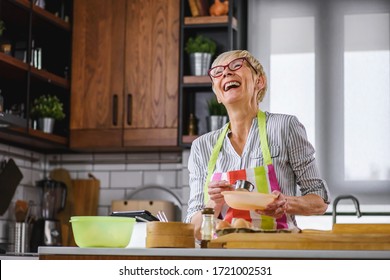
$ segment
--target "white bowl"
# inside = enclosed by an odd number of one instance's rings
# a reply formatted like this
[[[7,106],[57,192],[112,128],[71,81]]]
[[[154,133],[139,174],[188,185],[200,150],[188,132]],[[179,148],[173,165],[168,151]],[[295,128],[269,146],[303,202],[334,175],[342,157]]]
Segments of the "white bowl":
[[[267,194],[255,192],[239,191],[225,191],[220,193],[224,196],[226,202],[229,207],[240,210],[255,210],[257,209],[262,210],[269,204],[275,200],[277,196],[273,194]]]

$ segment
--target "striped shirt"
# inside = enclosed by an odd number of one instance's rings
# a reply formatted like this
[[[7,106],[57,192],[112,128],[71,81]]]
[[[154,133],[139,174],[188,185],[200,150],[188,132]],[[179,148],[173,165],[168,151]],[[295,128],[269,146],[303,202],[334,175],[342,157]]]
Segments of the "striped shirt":
[[[329,203],[329,192],[325,181],[321,179],[314,155],[315,151],[313,147],[307,138],[305,128],[295,116],[283,114],[275,114],[266,112],[266,121],[268,145],[280,188],[282,193],[289,196],[297,196],[299,186],[301,195],[316,194],[323,198],[325,202]],[[187,215],[185,221],[189,222],[194,214],[202,209],[205,205],[204,201],[203,190],[207,175],[207,167],[212,151],[223,128],[203,135],[196,139],[192,144],[188,165],[189,175],[190,195],[188,206]],[[256,167],[264,165],[260,144],[259,131],[257,118],[254,118],[249,133],[246,143],[241,156],[238,155],[231,143],[227,134],[217,160],[214,172],[224,172]],[[295,217],[291,214],[290,218],[296,226]]]

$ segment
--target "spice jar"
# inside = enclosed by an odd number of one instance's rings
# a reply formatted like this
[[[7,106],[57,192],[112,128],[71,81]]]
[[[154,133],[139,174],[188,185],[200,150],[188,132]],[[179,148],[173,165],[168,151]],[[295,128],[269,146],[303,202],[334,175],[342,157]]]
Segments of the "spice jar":
[[[214,209],[212,208],[204,208],[202,211],[202,215],[201,236],[201,248],[207,248],[208,246],[209,241],[214,238],[213,237],[215,232],[214,219]]]

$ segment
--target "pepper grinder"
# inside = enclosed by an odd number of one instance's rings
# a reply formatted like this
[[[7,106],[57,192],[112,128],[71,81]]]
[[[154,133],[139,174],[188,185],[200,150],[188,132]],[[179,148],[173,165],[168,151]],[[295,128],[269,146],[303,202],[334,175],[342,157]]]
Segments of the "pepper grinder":
[[[202,211],[202,215],[201,236],[201,248],[208,248],[208,244],[211,239],[212,241],[215,232],[214,223],[214,209],[212,208],[204,208]]]

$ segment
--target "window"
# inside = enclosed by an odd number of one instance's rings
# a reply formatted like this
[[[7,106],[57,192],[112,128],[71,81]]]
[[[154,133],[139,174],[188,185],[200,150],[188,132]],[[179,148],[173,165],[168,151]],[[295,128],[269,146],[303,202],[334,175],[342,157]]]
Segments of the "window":
[[[342,194],[357,194],[362,203],[388,204],[390,196],[390,43],[390,0],[332,0],[326,1],[316,0],[250,0],[248,12],[248,48],[262,63],[268,76],[269,89],[265,99],[260,106],[265,110],[296,115],[305,126],[309,139],[315,146],[320,169],[330,188],[332,197]]]
[[[271,50],[269,79],[272,96],[270,100],[270,111],[296,115],[306,126],[308,137],[312,144],[315,145],[315,130],[313,121],[315,117],[315,74],[314,33],[314,17],[297,17],[295,18],[277,18],[271,20]]]
[[[344,140],[345,180],[390,180],[390,77],[389,64],[390,60],[389,49],[389,14],[368,14],[346,15],[344,19],[344,130],[345,136]]]

